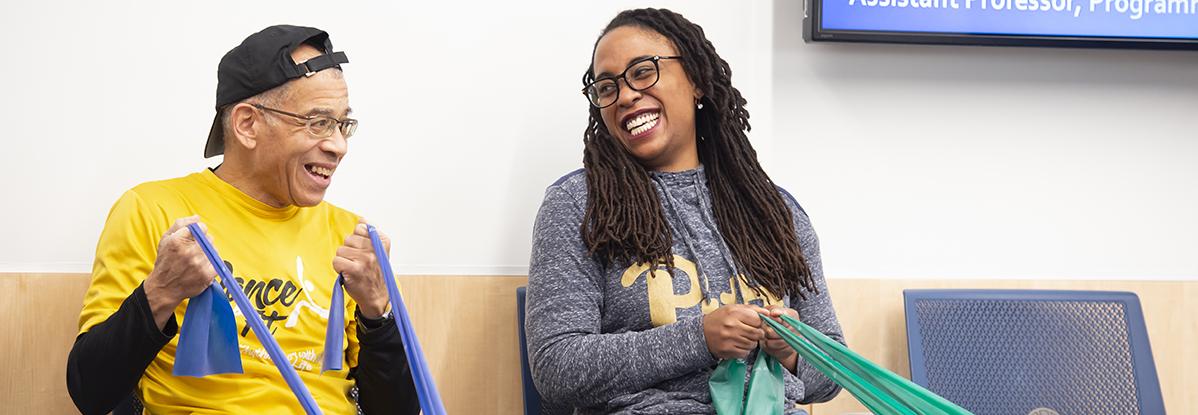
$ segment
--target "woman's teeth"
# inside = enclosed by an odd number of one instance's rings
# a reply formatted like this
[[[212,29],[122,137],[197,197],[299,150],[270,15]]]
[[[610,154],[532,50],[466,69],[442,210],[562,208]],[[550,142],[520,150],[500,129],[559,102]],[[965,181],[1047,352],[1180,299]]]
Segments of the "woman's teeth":
[[[627,122],[625,128],[633,135],[638,135],[656,126],[660,114],[657,112],[649,112],[641,115]]]

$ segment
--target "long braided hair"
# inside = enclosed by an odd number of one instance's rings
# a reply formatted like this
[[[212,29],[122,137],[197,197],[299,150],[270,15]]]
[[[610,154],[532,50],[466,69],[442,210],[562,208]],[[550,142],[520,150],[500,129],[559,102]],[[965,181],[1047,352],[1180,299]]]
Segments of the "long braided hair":
[[[804,291],[816,292],[811,271],[798,243],[791,214],[775,186],[761,167],[746,134],[750,129],[746,101],[731,83],[731,71],[727,62],[718,55],[701,27],[670,10],[649,8],[623,11],[608,24],[595,43],[614,28],[633,26],[656,32],[672,42],[678,49],[684,71],[701,91],[704,108],[696,113],[697,148],[713,199],[713,212],[723,237],[742,273],[747,276],[758,294],[763,294],[761,287],[776,295],[806,298]],[[588,201],[580,231],[591,256],[605,265],[626,261],[648,264],[653,270],[662,265],[673,274],[672,238],[668,224],[648,172],[605,127],[599,108],[590,105],[589,122],[584,134],[584,166],[586,170]],[[595,79],[592,62],[583,78],[584,86]]]

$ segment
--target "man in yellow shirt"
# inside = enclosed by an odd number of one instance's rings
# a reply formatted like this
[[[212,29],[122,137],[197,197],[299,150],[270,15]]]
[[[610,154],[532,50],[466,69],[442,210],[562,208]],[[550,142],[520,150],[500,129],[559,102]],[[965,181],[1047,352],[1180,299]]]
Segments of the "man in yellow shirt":
[[[177,332],[189,299],[211,285],[216,273],[186,226],[199,221],[324,413],[357,413],[356,403],[366,413],[417,413],[419,408],[401,340],[389,309],[389,296],[362,219],[322,200],[355,130],[340,64],[349,62],[344,53],[334,52],[327,33],[314,28],[280,25],[253,34],[223,57],[218,68],[217,111],[204,156],[225,155],[220,166],[179,178],[143,183],[124,193],[113,206],[98,244],[92,279],[80,318],[80,332],[68,360],[68,388],[77,407],[85,414],[105,414],[132,395],[151,413],[297,413],[301,408],[239,311],[235,312],[244,373],[189,377],[172,375],[178,341]],[[320,372],[333,283],[340,272],[347,292],[343,370]]]

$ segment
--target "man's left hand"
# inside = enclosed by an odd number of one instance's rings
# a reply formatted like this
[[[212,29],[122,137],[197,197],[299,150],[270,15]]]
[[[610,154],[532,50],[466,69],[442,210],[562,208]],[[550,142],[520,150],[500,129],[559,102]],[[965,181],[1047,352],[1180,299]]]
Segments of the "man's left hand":
[[[363,317],[373,319],[381,318],[386,312],[389,305],[389,296],[383,279],[379,261],[376,257],[364,218],[354,229],[354,233],[348,236],[342,246],[337,249],[333,264],[334,270],[343,275],[345,289],[349,296],[355,300]],[[384,251],[389,253],[390,239],[380,231],[379,238],[384,246]]]

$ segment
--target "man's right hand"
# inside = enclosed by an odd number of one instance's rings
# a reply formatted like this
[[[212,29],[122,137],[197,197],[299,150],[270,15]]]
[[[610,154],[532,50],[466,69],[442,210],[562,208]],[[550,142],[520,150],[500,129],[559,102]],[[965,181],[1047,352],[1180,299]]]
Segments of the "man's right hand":
[[[764,339],[765,333],[761,327],[763,323],[758,313],[769,313],[766,309],[752,305],[738,304],[731,304],[722,306],[703,317],[703,329],[709,351],[717,359],[746,358],[752,350],[756,348],[760,340]]]
[[[144,283],[144,290],[159,331],[163,329],[177,307],[183,300],[199,294],[211,284],[215,278],[216,272],[188,228],[189,224],[196,223],[207,233],[207,228],[203,223],[199,223],[199,216],[191,216],[176,220],[159,242],[157,256],[154,266]]]

